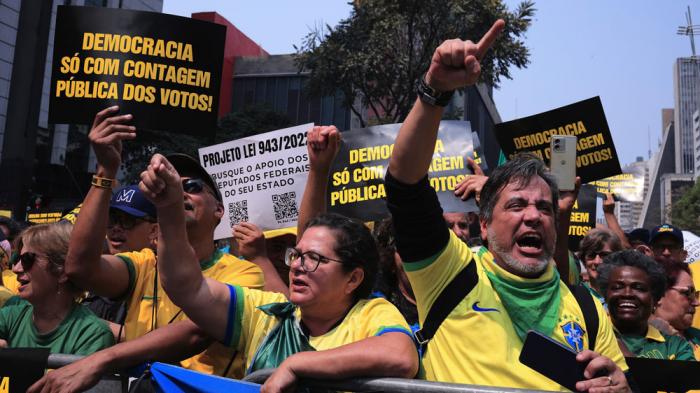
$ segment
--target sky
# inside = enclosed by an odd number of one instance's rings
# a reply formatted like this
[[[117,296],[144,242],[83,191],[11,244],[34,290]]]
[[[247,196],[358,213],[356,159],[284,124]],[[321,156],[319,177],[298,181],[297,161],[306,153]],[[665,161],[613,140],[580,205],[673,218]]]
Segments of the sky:
[[[700,6],[696,0],[614,0],[535,0],[536,14],[524,40],[531,53],[528,68],[512,70],[513,80],[503,80],[499,89],[494,91],[494,99],[503,122],[542,112],[595,96],[600,96],[622,165],[635,161],[636,156],[647,158],[649,148],[656,152],[661,134],[661,108],[673,108],[673,65],[676,58],[691,55],[690,38],[676,34],[677,27],[686,24],[685,13],[689,4],[696,24],[700,24]],[[260,0],[252,1],[230,0],[210,1],[164,0],[163,12],[188,17],[194,12],[216,11],[271,54],[292,53],[312,27],[324,24],[334,25],[350,15],[351,6],[342,0]],[[506,0],[507,4],[512,11],[520,1]],[[696,47],[700,55],[700,35]]]

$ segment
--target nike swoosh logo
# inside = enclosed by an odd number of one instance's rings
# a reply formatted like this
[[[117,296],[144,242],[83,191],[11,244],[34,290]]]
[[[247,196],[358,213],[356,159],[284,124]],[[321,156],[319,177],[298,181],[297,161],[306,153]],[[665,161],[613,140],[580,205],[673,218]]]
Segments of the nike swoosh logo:
[[[472,309],[477,312],[499,312],[501,311],[495,308],[482,308],[478,306],[479,301],[478,303],[478,301],[472,305]]]

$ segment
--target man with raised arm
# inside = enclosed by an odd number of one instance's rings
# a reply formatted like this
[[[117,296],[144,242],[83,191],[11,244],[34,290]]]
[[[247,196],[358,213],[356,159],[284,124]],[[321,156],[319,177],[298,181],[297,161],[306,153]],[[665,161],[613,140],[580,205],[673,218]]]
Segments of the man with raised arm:
[[[417,86],[418,99],[398,134],[386,177],[387,196],[396,231],[396,245],[416,296],[420,322],[423,327],[427,313],[446,286],[464,269],[477,277],[474,287],[443,321],[428,344],[423,360],[425,376],[428,380],[545,390],[564,390],[561,386],[519,362],[518,358],[528,329],[538,330],[578,352],[577,359],[585,368],[585,380],[577,382],[577,389],[583,391],[630,391],[622,368],[626,369],[623,356],[617,346],[611,325],[600,304],[595,304],[599,325],[594,351],[589,349],[589,339],[583,313],[572,293],[560,279],[553,259],[556,241],[556,220],[558,208],[558,188],[541,161],[531,156],[519,157],[493,171],[480,193],[480,231],[487,235],[488,247],[474,253],[446,228],[437,198],[427,179],[427,172],[434,150],[439,122],[453,90],[477,83],[480,72],[480,61],[505,25],[499,19],[478,43],[456,40],[445,41],[435,50],[429,69]]]
[[[126,339],[130,340],[185,318],[184,313],[170,301],[162,287],[156,266],[157,258],[153,250],[147,248],[140,251],[111,255],[102,255],[102,246],[108,229],[109,206],[116,175],[121,163],[122,141],[136,138],[136,129],[128,124],[132,118],[131,114],[118,115],[118,107],[111,107],[97,113],[89,137],[98,161],[97,171],[75,224],[66,261],[66,273],[75,284],[96,294],[115,299],[126,299],[127,313],[124,327]],[[194,158],[180,154],[170,155],[171,161],[181,177],[184,189],[187,241],[194,251],[203,275],[220,281],[249,287],[262,288],[264,279],[261,270],[255,265],[219,251],[214,246],[213,233],[224,213],[221,196],[215,183]],[[221,375],[227,369],[235,352],[214,343],[202,354],[184,361],[183,366],[199,371]],[[159,340],[152,340],[151,345],[159,346]],[[154,347],[150,351],[155,354],[159,349]],[[162,345],[168,345],[167,340],[162,340]]]

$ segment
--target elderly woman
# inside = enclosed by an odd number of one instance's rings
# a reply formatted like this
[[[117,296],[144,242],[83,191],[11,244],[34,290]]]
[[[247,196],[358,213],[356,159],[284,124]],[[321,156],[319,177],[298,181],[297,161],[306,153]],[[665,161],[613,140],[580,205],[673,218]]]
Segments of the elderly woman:
[[[614,252],[622,250],[621,242],[617,235],[608,229],[602,228],[595,228],[590,230],[587,234],[581,241],[578,256],[585,267],[588,274],[589,283],[588,286],[592,293],[605,305],[605,297],[603,292],[601,292],[598,283],[598,274],[597,269],[603,262],[604,258]]]
[[[11,270],[17,275],[19,295],[8,300],[0,311],[0,340],[4,340],[9,347],[37,347],[48,348],[54,353],[86,355],[107,347],[113,344],[113,334],[106,324],[87,309],[75,302],[81,292],[69,282],[64,270],[64,262],[72,227],[70,223],[57,223],[33,226],[22,232],[16,242],[20,255]]]
[[[666,272],[667,288],[664,295],[658,303],[654,316],[665,321],[682,337],[692,346],[696,359],[700,361],[700,330],[691,327],[694,315],[699,304],[698,296],[699,292],[694,286],[690,270],[687,264],[682,262],[676,262],[672,263],[665,263]]]
[[[627,350],[632,356],[648,358],[675,360],[695,360],[691,347],[681,337],[665,335],[647,322],[655,306],[664,293],[666,286],[665,273],[663,267],[650,258],[634,250],[625,250],[610,254],[598,268],[598,281],[607,301],[610,316],[616,329],[623,352]]]

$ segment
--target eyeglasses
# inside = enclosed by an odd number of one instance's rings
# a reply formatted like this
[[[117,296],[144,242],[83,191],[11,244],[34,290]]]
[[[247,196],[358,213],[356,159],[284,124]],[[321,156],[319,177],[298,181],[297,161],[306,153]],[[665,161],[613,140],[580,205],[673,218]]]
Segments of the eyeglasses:
[[[331,261],[343,263],[341,260],[333,259],[323,256],[313,251],[309,251],[302,253],[295,248],[290,247],[286,249],[284,261],[287,266],[291,266],[292,262],[299,258],[301,261],[301,266],[304,271],[310,273],[316,271],[321,262],[326,263]]]
[[[25,253],[18,255],[17,259],[14,263],[21,263],[24,271],[29,271],[32,267],[36,261],[37,257],[37,254],[32,252],[25,252]]]
[[[588,260],[592,260],[596,258],[596,256],[601,257],[599,258],[603,259],[612,253],[609,251],[601,251],[597,252],[591,252],[584,255],[584,258]]]
[[[156,220],[148,216],[140,217],[136,217],[125,213],[117,212],[110,212],[109,217],[108,226],[108,230],[118,225],[124,230],[128,231],[132,229],[142,222],[146,222],[155,223]]]
[[[189,194],[200,194],[203,190],[208,189],[205,182],[203,180],[196,178],[192,178],[188,179],[183,179],[182,182],[183,191]]]
[[[673,286],[669,288],[678,292],[692,302],[692,301],[700,299],[700,291],[697,290],[693,287],[679,287]]]

